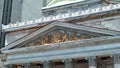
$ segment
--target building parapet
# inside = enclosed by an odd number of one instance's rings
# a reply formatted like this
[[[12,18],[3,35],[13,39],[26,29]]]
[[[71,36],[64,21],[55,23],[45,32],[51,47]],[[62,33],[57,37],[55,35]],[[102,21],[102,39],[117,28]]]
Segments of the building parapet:
[[[120,9],[120,4],[112,5],[111,4],[108,6],[95,8],[91,9],[83,10],[78,10],[75,12],[68,11],[67,13],[61,14],[61,13],[57,15],[53,16],[52,15],[45,17],[43,16],[42,18],[38,19],[25,22],[20,22],[13,24],[3,25],[2,28],[4,30],[10,29],[23,28],[31,27],[39,24],[48,23],[53,21],[60,20],[70,19],[71,18],[84,16],[92,14],[101,13],[109,11],[111,11],[115,10]]]

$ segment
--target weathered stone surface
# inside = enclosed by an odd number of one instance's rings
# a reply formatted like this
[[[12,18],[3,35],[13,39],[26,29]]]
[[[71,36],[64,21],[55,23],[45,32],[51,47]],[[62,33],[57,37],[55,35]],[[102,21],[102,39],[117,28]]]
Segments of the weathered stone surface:
[[[83,26],[70,24],[61,22],[55,22],[53,23],[48,25],[38,30],[37,30],[34,32],[18,40],[13,43],[12,43],[7,46],[3,48],[2,49],[2,50],[12,48],[17,46],[21,47],[19,46],[23,46],[23,44],[28,44],[26,43],[30,42],[39,37],[49,33],[52,31],[59,29],[63,29],[67,31],[68,30],[79,31],[77,32],[83,33],[87,33],[98,36],[106,36],[115,35],[119,35],[120,33],[120,32],[106,30],[94,28]]]

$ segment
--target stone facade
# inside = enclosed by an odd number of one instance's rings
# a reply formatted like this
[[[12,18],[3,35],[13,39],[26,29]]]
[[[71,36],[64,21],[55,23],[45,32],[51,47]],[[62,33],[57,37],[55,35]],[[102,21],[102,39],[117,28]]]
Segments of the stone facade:
[[[12,0],[12,2],[11,6],[7,7],[10,9],[11,7],[11,11],[12,10],[10,14],[11,14],[10,21],[9,23],[13,23],[25,21],[31,20],[38,19],[42,16],[42,11],[41,10],[43,6],[46,6],[45,2],[47,1],[45,0],[36,1],[32,0],[24,0],[26,1],[22,0]],[[0,22],[2,22],[2,18],[4,5],[4,0],[0,0],[0,16],[1,14],[0,18]]]
[[[119,68],[120,66],[120,33],[118,28],[116,31],[117,26],[112,29],[111,30],[109,22],[113,24],[113,22],[117,22],[118,26],[119,18],[119,8],[116,9],[103,12],[93,13],[87,15],[72,17],[66,19],[50,21],[43,21],[42,23],[46,23],[45,24],[41,24],[41,20],[40,23],[36,23],[32,26],[30,23],[26,28],[26,29],[22,26],[18,27],[20,28],[3,29],[4,30],[6,34],[6,38],[8,42],[8,43],[5,47],[1,49],[2,55],[5,58],[1,57],[0,56],[1,62],[1,68],[52,68]],[[59,14],[70,13],[66,11],[70,11],[71,14],[79,10],[85,10],[99,7],[105,10],[105,6],[109,4],[102,0],[93,0],[89,1],[86,1],[73,3],[60,6],[52,7],[48,7],[42,8],[42,13],[41,13],[44,17],[42,18],[48,17],[46,16],[52,15],[53,17],[57,14]],[[29,0],[29,2],[26,0],[27,1],[23,1],[23,8],[25,8],[21,11],[27,10],[29,4],[32,8],[33,7],[37,5],[34,4],[40,5],[34,1],[33,5],[30,5],[33,1],[34,0]],[[29,13],[27,14],[28,10],[27,12],[23,12],[21,13],[26,15],[26,17],[22,16],[27,20],[32,19],[32,13],[29,17]],[[32,11],[30,11],[34,14],[35,12],[36,17],[33,16],[34,18],[39,17],[38,12]],[[117,5],[112,5],[112,7],[113,7]],[[32,9],[28,9],[29,11]],[[44,26],[40,26],[40,25],[43,25]],[[118,4],[117,7],[119,6]]]

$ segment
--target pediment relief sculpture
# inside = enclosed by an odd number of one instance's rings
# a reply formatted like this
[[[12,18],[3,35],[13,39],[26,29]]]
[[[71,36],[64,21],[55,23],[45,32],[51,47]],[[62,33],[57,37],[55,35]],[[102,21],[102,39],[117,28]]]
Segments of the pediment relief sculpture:
[[[43,35],[43,36],[38,38],[33,41],[30,42],[24,46],[22,47],[32,46],[45,45],[52,43],[58,43],[70,41],[79,40],[91,38],[98,37],[96,36],[85,33],[81,33],[76,31],[70,31],[60,30],[56,30],[52,32],[45,35]]]
[[[30,34],[25,36],[25,37],[22,38],[13,42],[14,43],[11,43],[5,47],[1,49],[2,51],[6,50],[10,50],[11,49],[25,47],[36,46],[52,44],[56,43],[60,43],[64,42],[73,41],[79,40],[79,41],[83,39],[96,38],[94,37],[109,36],[120,35],[120,33],[115,31],[107,30],[100,29],[91,27],[89,27],[81,25],[77,25],[61,22],[57,21],[59,22],[55,22],[48,25],[42,28],[41,28]]]

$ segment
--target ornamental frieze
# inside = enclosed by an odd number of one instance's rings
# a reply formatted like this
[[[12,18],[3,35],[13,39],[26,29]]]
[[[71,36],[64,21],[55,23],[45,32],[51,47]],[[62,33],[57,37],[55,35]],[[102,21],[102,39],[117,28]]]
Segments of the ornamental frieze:
[[[40,37],[31,42],[29,42],[29,43],[25,45],[25,47],[28,46],[32,46],[45,45],[52,43],[58,43],[70,41],[79,40],[91,38],[97,37],[96,36],[85,33],[81,33],[74,31],[70,31],[60,30],[56,30],[52,32],[42,36],[43,37]]]

